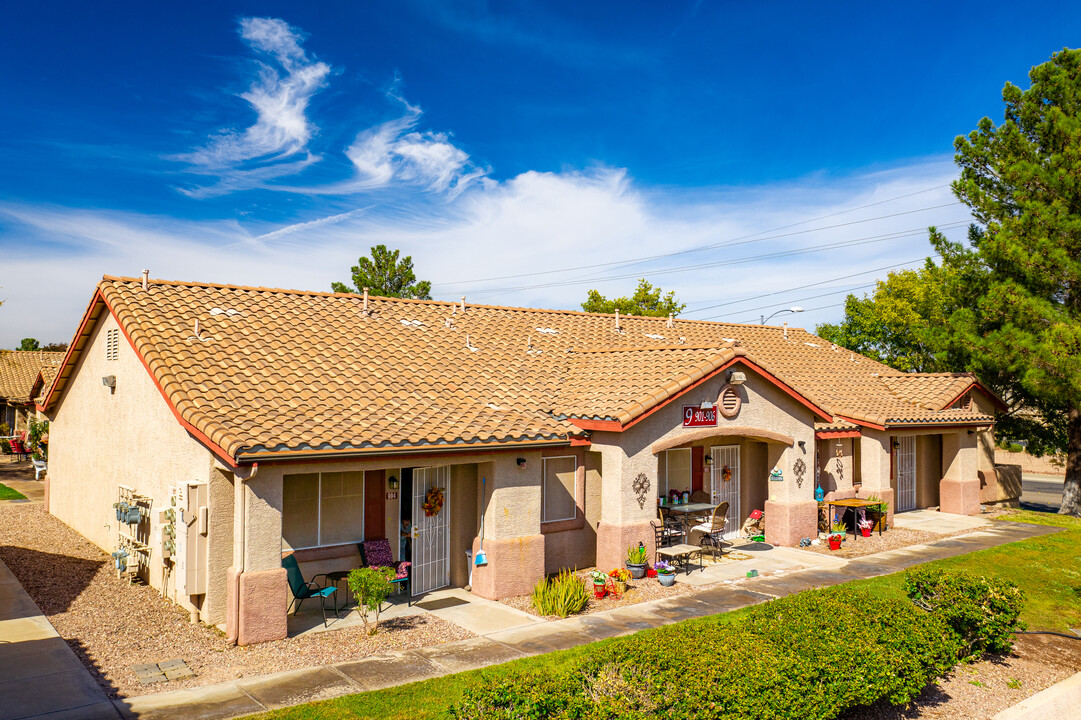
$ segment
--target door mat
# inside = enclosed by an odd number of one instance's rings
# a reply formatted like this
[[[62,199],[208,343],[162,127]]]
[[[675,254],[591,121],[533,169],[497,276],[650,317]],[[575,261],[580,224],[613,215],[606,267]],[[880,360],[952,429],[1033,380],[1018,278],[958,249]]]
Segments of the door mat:
[[[451,597],[424,601],[415,603],[416,606],[429,611],[439,610],[457,606],[470,604],[469,602],[458,598]]]
[[[739,551],[765,551],[773,549],[773,545],[763,542],[754,542],[736,547],[735,549]]]

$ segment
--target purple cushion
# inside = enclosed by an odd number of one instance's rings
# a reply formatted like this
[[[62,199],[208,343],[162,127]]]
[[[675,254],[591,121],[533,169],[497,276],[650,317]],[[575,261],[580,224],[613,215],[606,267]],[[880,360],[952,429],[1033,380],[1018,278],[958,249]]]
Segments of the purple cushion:
[[[395,565],[388,540],[384,538],[375,540],[368,540],[363,543],[365,559],[368,566],[373,567],[391,567]]]
[[[408,577],[408,570],[412,563],[408,561],[402,561],[397,564],[396,573],[396,579],[402,579]]]

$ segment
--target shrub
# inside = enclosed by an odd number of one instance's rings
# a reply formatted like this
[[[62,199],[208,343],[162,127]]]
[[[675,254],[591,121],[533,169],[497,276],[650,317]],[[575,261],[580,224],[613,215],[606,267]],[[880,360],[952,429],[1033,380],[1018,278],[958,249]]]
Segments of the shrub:
[[[10,442],[5,439],[0,441],[0,450],[5,454],[12,454],[12,450]]]
[[[959,658],[966,661],[977,658],[986,652],[1007,654],[1012,648],[1012,630],[1024,628],[1018,619],[1024,599],[1022,591],[1011,582],[1002,579],[972,575],[967,573],[918,568],[907,572],[904,587],[909,598],[918,606],[941,618],[957,637],[960,646]]]
[[[543,579],[535,585],[532,595],[532,604],[541,615],[556,615],[563,617],[580,612],[587,605],[589,596],[584,582],[571,570],[563,570],[556,577]]]
[[[353,569],[350,573],[347,582],[358,603],[358,609],[367,634],[374,635],[378,629],[379,615],[381,607],[392,589],[391,581],[395,576],[395,569],[387,567]],[[374,622],[369,623],[369,611],[375,612]]]
[[[936,616],[929,616],[905,600],[887,600],[847,588],[810,591],[754,607],[731,622],[712,617],[644,632],[612,642],[570,664],[562,673],[547,677],[518,673],[490,685],[478,684],[466,690],[455,717],[494,720],[517,718],[620,718],[644,720],[652,717],[729,719],[764,718],[829,720],[848,708],[885,699],[894,704],[905,704],[957,661],[957,641]]]

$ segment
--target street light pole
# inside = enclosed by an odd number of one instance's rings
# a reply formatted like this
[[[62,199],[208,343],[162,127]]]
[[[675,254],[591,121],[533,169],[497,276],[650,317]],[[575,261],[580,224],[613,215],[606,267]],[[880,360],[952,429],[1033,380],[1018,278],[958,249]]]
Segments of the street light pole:
[[[804,311],[803,307],[798,306],[794,306],[787,309],[783,309],[775,312],[769,316],[761,316],[761,324],[764,325],[771,319],[777,315],[785,313],[799,313]]]

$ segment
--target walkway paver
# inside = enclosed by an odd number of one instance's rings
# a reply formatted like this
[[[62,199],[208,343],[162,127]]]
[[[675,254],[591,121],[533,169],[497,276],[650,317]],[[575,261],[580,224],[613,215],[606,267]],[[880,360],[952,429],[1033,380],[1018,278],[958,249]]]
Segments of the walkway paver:
[[[532,622],[487,633],[483,636],[437,646],[389,653],[344,663],[239,680],[230,683],[114,701],[125,719],[160,720],[181,717],[214,720],[369,690],[379,689],[487,666],[665,625],[693,617],[727,612],[812,588],[836,585],[856,579],[893,573],[934,559],[949,557],[1060,531],[1053,527],[1003,522],[966,535],[846,561],[789,548],[778,554],[776,574],[754,578],[715,578],[716,585],[699,592],[551,622]],[[822,561],[803,563],[805,555],[817,555]],[[753,561],[761,566],[762,557]]]
[[[0,720],[19,720],[32,717],[67,718],[86,720],[117,720],[119,713],[78,658],[36,606],[4,563],[0,560],[0,668],[4,669],[0,677]]]

